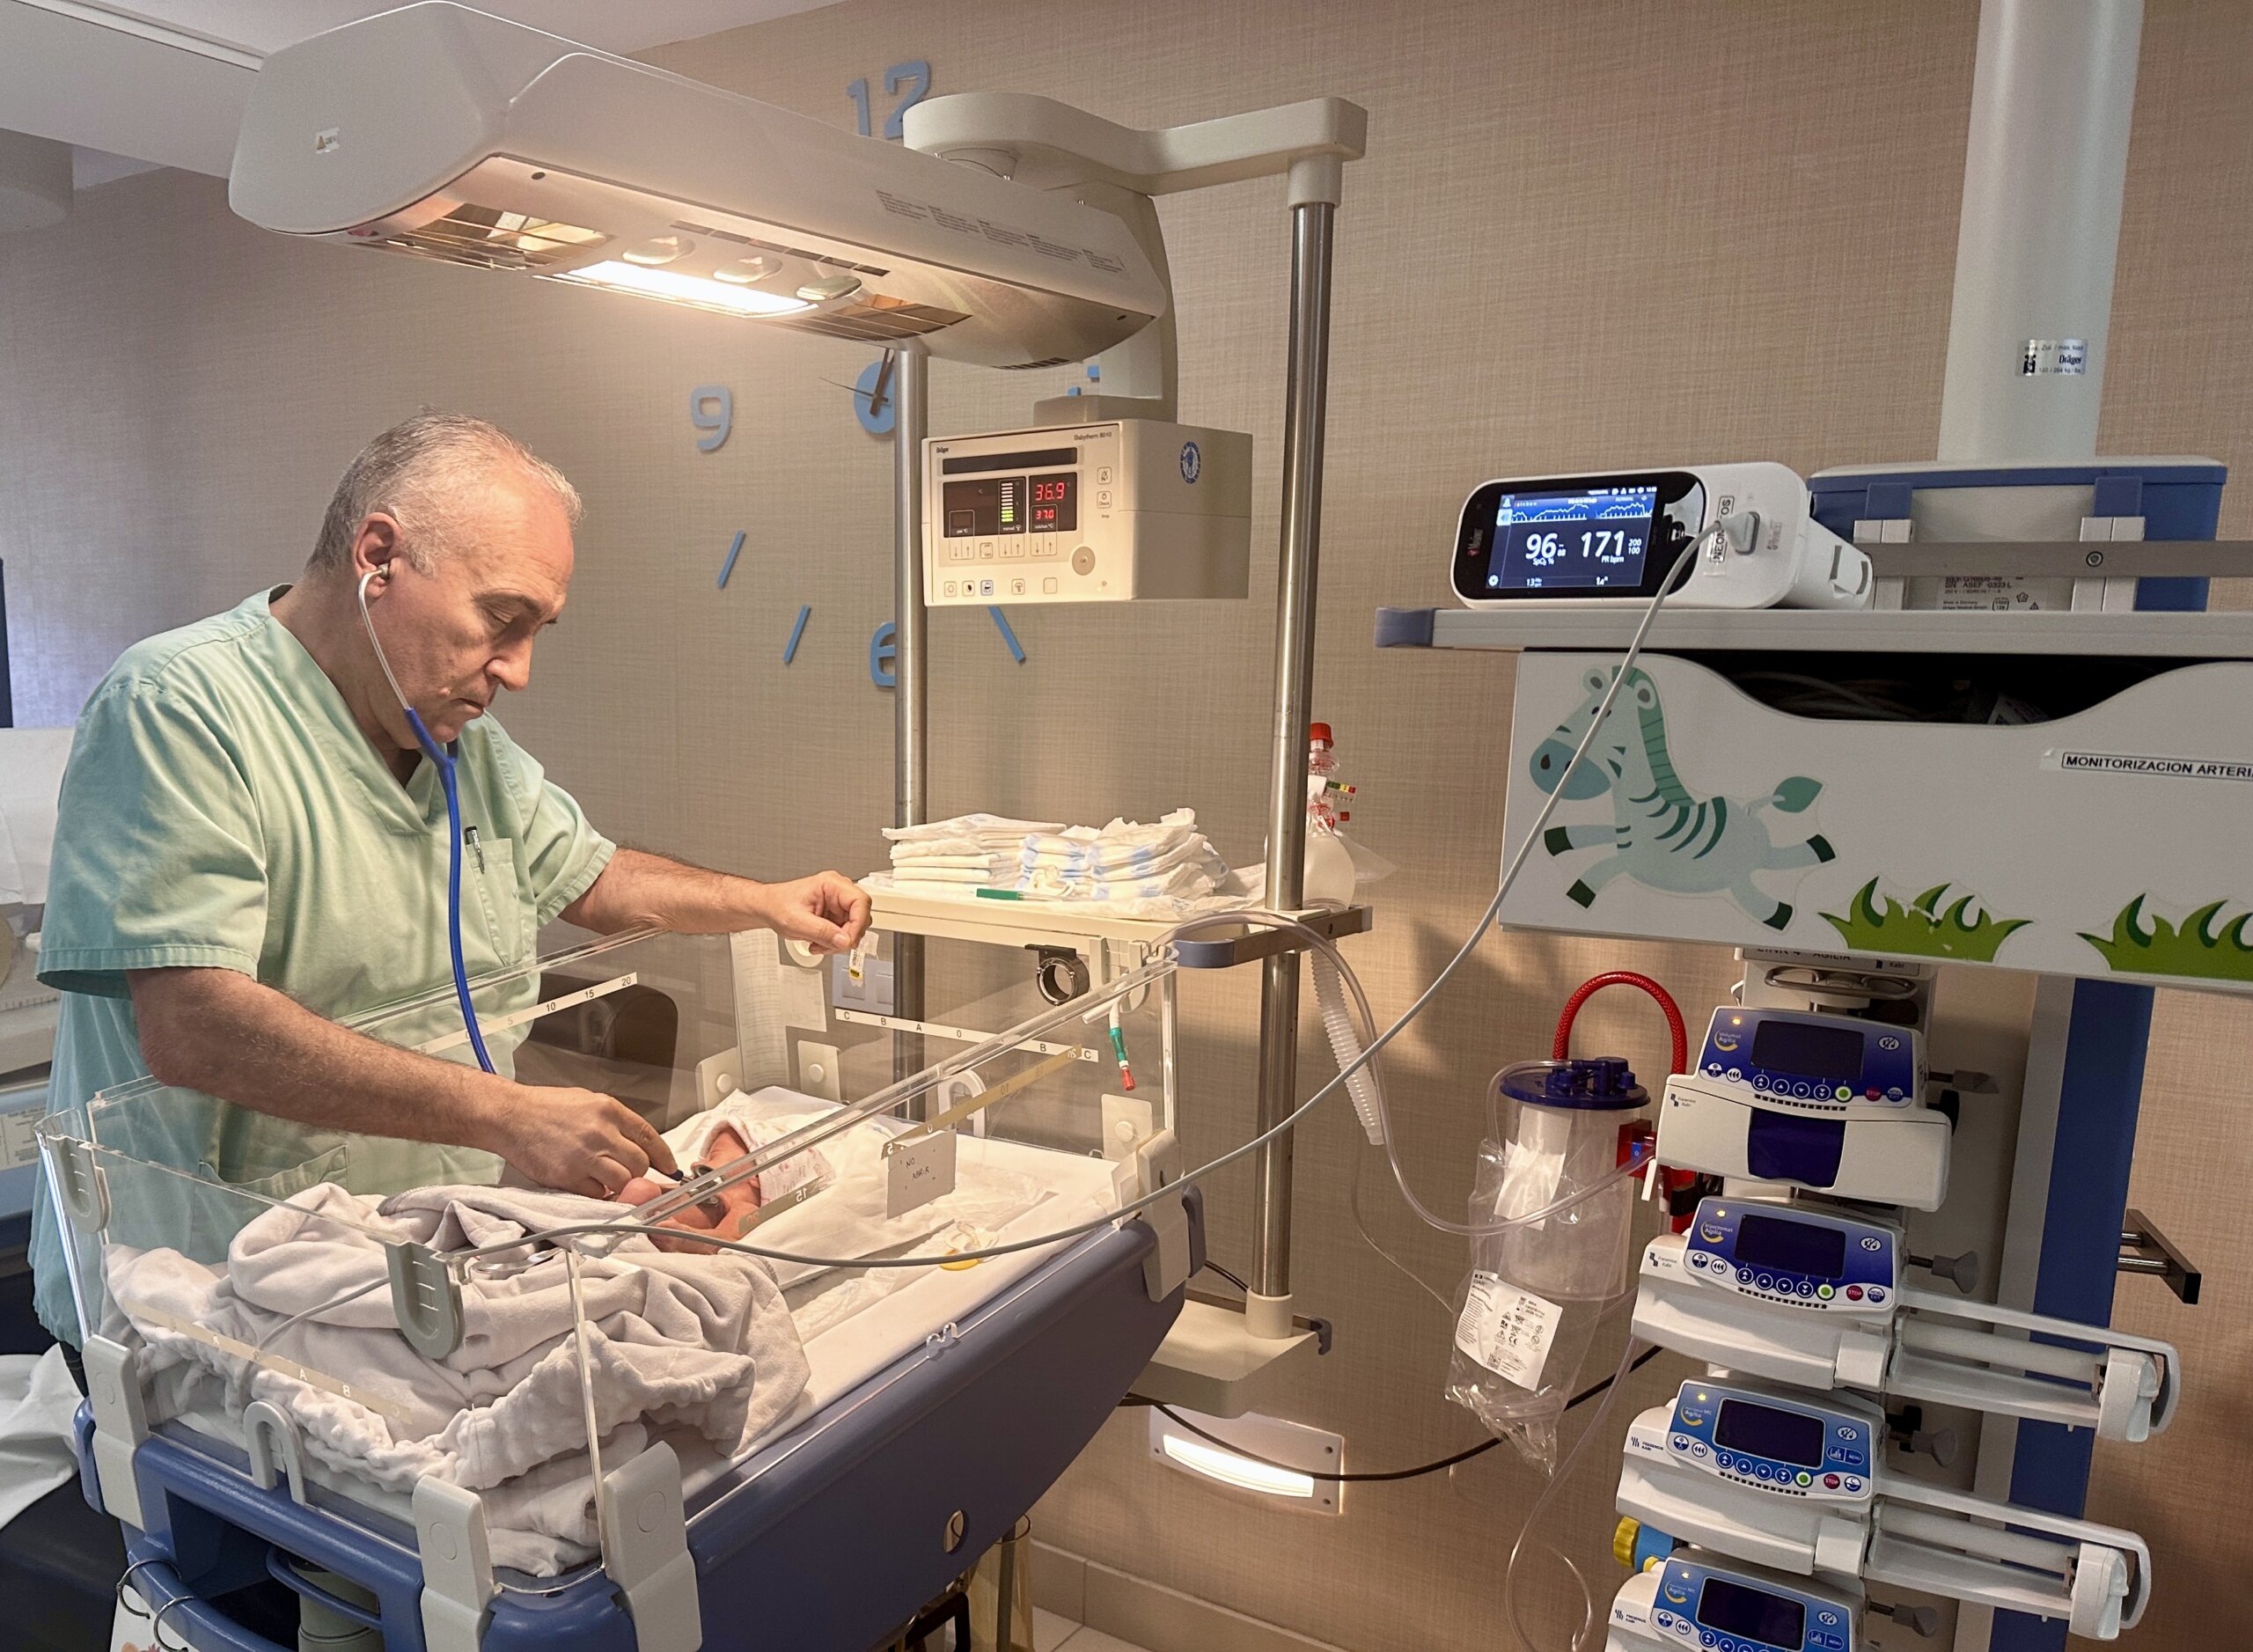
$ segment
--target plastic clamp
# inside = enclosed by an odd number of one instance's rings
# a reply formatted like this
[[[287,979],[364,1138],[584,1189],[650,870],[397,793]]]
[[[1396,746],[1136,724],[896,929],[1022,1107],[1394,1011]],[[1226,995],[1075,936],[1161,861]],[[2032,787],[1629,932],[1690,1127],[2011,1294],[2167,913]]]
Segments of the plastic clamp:
[[[1190,1222],[1184,1199],[1178,1193],[1143,1207],[1135,1220],[1151,1231],[1156,1244],[1144,1259],[1146,1289],[1151,1302],[1163,1302],[1184,1288],[1193,1271]]]
[[[385,1245],[394,1318],[401,1334],[414,1349],[434,1361],[445,1359],[459,1348],[464,1333],[463,1311],[459,1282],[443,1260],[427,1246],[411,1242],[390,1242]]]
[[[301,1444],[296,1424],[271,1401],[257,1400],[246,1406],[241,1419],[250,1474],[261,1489],[273,1491],[279,1479],[285,1479],[291,1499],[300,1505],[306,1505]],[[275,1461],[278,1448],[281,1467],[278,1476]]]
[[[478,1652],[495,1586],[481,1500],[476,1493],[427,1475],[415,1485],[412,1506],[423,1581],[420,1606],[427,1652]]]
[[[88,1396],[95,1426],[92,1444],[97,1483],[104,1509],[127,1525],[143,1531],[147,1529],[133,1463],[137,1446],[150,1437],[145,1405],[139,1385],[136,1352],[110,1339],[95,1336],[87,1338],[83,1351]]]
[[[686,1543],[685,1508],[679,1460],[670,1446],[660,1442],[605,1476],[605,1495],[599,1501],[603,1564],[614,1587],[625,1597],[639,1652],[697,1652],[703,1642],[696,1568]]]
[[[75,1227],[86,1233],[97,1233],[108,1224],[110,1210],[106,1176],[95,1160],[89,1143],[77,1140],[49,1136],[46,1146],[58,1198]]]

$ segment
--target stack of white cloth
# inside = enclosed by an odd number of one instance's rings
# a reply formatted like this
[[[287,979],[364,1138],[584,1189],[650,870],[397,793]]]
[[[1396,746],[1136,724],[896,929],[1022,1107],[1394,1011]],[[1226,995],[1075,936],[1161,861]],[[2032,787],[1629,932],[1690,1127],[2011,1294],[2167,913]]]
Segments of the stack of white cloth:
[[[884,832],[891,843],[892,872],[881,885],[906,893],[975,898],[979,890],[1002,891],[1022,899],[1092,903],[1158,903],[1191,910],[1224,891],[1230,870],[1197,826],[1194,811],[1180,808],[1149,824],[1116,818],[1102,828],[1019,820],[980,814]]]

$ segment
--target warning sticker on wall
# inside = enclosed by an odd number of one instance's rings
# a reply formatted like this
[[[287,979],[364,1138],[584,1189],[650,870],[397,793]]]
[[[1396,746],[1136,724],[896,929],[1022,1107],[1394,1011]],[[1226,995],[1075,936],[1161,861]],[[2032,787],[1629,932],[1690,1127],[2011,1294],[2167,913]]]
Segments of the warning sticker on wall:
[[[1562,1310],[1556,1304],[1517,1287],[1489,1272],[1474,1271],[1456,1333],[1456,1345],[1467,1357],[1528,1391],[1537,1390],[1546,1357],[1562,1318]]]

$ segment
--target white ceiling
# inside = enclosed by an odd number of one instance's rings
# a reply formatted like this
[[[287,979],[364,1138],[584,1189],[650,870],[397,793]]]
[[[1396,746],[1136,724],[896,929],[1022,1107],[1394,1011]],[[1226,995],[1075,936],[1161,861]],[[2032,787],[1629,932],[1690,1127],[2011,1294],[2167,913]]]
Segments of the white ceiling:
[[[226,173],[251,76],[260,59],[293,41],[393,7],[395,0],[0,0],[0,127],[73,145],[77,186],[84,189],[157,165],[220,175]],[[476,0],[480,8],[605,50],[624,53],[819,7],[834,0]]]

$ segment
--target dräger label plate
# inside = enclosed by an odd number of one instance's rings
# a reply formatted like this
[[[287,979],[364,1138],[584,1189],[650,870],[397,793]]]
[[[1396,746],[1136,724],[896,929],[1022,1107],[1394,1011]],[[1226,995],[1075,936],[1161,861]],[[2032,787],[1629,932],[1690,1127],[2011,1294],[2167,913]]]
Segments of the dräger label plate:
[[[894,1219],[952,1192],[956,1185],[956,1134],[949,1129],[924,1136],[894,1141],[884,1149],[886,1179],[886,1217]]]

